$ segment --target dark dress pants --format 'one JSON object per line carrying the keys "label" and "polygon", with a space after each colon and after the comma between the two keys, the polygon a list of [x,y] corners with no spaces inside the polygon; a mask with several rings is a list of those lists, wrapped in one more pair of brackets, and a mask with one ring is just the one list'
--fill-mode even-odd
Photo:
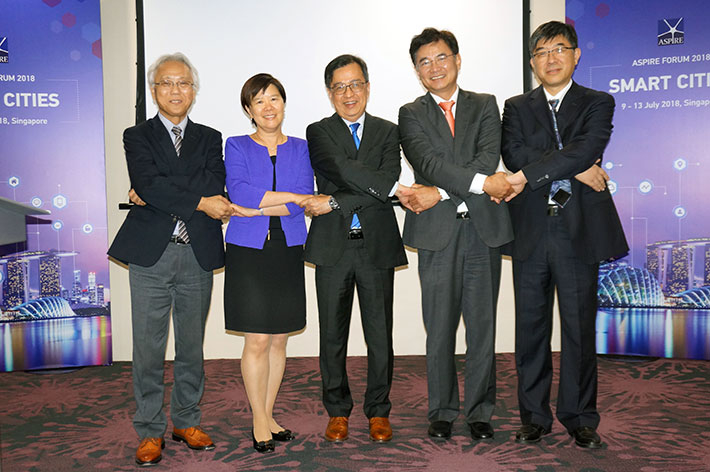
{"label": "dark dress pants", "polygon": [[361,239],[348,241],[348,247],[335,266],[316,266],[316,282],[319,316],[320,338],[320,365],[323,388],[323,401],[329,416],[350,416],[353,406],[346,369],[347,348],[354,292],[356,285],[368,360],[367,387],[363,406],[366,417],[388,417],[392,406],[389,397],[393,372],[393,350],[392,339],[393,317],[393,290],[394,268],[380,269],[373,265]]}
{"label": "dark dress pants", "polygon": [[191,246],[169,243],[161,258],[153,266],[144,267],[133,264],[129,266],[132,312],[133,350],[133,383],[137,409],[133,422],[139,437],[162,437],[167,427],[167,420],[163,409],[164,387],[164,365],[171,313],[175,338],[174,385],[172,390],[170,407],[173,426],[177,428],[186,428],[199,425],[201,417],[199,403],[204,389],[203,346],[204,330],[211,297],[213,273],[202,269],[195,258]]}
{"label": "dark dress pants", "polygon": [[554,293],[557,288],[561,326],[561,355],[559,389],[557,401],[557,417],[569,432],[580,426],[598,427],[599,415],[596,408],[597,382],[597,370],[595,340],[595,326],[597,310],[597,288],[598,264],[584,264],[575,254],[563,216],[547,216],[546,230],[533,254],[526,260],[513,260],[516,319],[516,359],[520,416],[523,424],[536,423],[550,430],[553,420],[550,404],[550,394],[552,379],[551,341]]}
{"label": "dark dress pants", "polygon": [[419,250],[419,273],[421,285],[423,318],[427,334],[426,355],[429,407],[428,417],[430,421],[454,421],[459,413],[459,394],[455,358],[456,333],[462,314],[466,331],[466,347],[464,381],[464,415],[467,422],[489,422],[495,406],[496,383],[495,370],[495,320],[501,268],[501,259],[499,250],[487,246],[478,235],[472,220],[457,220],[456,233],[447,247],[440,251]]}

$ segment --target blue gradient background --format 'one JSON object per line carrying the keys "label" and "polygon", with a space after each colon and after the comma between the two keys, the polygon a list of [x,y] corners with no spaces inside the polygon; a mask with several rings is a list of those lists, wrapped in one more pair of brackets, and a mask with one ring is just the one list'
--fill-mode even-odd
{"label": "blue gradient background", "polygon": [[[0,81],[0,97],[9,92],[38,92],[59,93],[61,102],[58,108],[28,108],[8,107],[0,99],[0,118],[43,118],[49,121],[48,125],[23,126],[19,125],[0,125],[0,196],[28,204],[34,196],[43,201],[41,207],[53,213],[43,219],[63,222],[63,228],[57,232],[50,224],[28,225],[28,250],[44,250],[77,251],[79,255],[62,259],[62,286],[71,288],[73,269],[82,270],[82,284],[86,285],[88,271],[96,272],[96,283],[109,287],[107,248],[107,229],[104,145],[102,74],[102,59],[91,52],[93,47],[100,54],[100,13],[98,0],[76,1],[5,0],[0,6],[0,36],[8,36],[9,63],[0,64],[0,74],[35,75],[36,82],[17,82]],[[67,205],[60,209],[52,206],[52,199],[57,193],[66,196]],[[8,184],[12,175],[20,178],[20,185],[14,188]],[[94,228],[88,235],[81,228],[88,223]],[[62,23],[63,19],[71,25],[72,14],[76,22],[70,27]]]}

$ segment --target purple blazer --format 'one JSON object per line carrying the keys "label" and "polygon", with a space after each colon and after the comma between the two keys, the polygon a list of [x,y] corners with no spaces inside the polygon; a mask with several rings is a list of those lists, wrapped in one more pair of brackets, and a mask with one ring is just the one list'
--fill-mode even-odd
{"label": "purple blazer", "polygon": [[[257,143],[248,135],[227,138],[225,146],[226,185],[230,201],[248,208],[258,208],[264,194],[272,189],[273,177],[273,167],[267,148]],[[313,194],[314,180],[306,140],[288,136],[287,142],[277,147],[276,174],[276,190],[305,194]],[[226,232],[225,242],[250,248],[263,249],[269,226],[269,216],[244,217],[232,216]],[[307,232],[303,209],[292,203],[286,203],[290,215],[280,217],[282,226],[288,246],[302,245],[306,242]]]}

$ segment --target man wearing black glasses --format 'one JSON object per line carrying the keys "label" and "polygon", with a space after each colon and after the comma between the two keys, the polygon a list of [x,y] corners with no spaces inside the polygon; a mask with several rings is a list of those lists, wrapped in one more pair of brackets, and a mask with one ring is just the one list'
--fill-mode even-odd
{"label": "man wearing black glasses", "polygon": [[494,96],[466,91],[459,88],[457,82],[461,62],[457,40],[451,32],[428,28],[412,39],[409,52],[420,81],[428,93],[399,110],[399,125],[404,153],[414,170],[416,183],[412,188],[403,236],[404,244],[418,249],[418,265],[422,294],[422,313],[427,334],[426,349],[430,428],[427,433],[433,438],[444,439],[451,437],[453,421],[459,416],[459,397],[455,358],[456,333],[462,314],[466,329],[466,358],[464,388],[464,417],[473,440],[491,439],[495,433],[490,422],[495,403],[495,370],[494,347],[496,310],[501,268],[500,246],[512,240],[512,231],[505,203],[498,203],[513,191],[503,172],[495,173],[500,161],[500,125],[499,110]]}
{"label": "man wearing black glasses", "polygon": [[323,386],[323,401],[330,418],[324,437],[330,442],[340,442],[348,438],[348,419],[353,406],[346,370],[346,356],[354,290],[356,285],[365,340],[368,348],[368,375],[364,403],[364,411],[369,420],[370,440],[384,443],[392,438],[392,430],[388,419],[391,407],[389,396],[393,371],[393,348],[392,344],[394,268],[407,263],[396,219],[389,197],[395,195],[405,199],[403,193],[409,190],[397,183],[400,172],[399,134],[396,125],[365,112],[370,90],[367,66],[361,58],[344,54],[331,61],[325,68],[326,90],[336,113],[307,127],[307,137],[312,166],[315,172],[319,194],[305,203],[306,212],[313,216],[306,244],[304,259],[315,264],[320,333],[320,364]]}
{"label": "man wearing black glasses", "polygon": [[617,212],[606,184],[608,177],[598,164],[611,135],[614,99],[606,93],[584,88],[571,80],[581,55],[575,30],[571,25],[553,21],[540,26],[529,39],[530,64],[541,85],[535,90],[506,100],[503,119],[502,153],[505,166],[515,173],[510,179],[519,195],[509,205],[515,236],[511,247],[516,307],[516,361],[518,376],[518,397],[522,426],[516,434],[516,442],[535,443],[551,430],[553,417],[549,402],[552,379],[551,337],[554,294],[557,290],[561,325],[560,385],[557,400],[556,416],[581,448],[599,448],[603,443],[596,431],[600,418],[596,408],[597,372],[595,341],[595,325],[597,310],[597,286],[599,262],[627,253],[628,248]]}
{"label": "man wearing black glasses", "polygon": [[171,317],[175,335],[174,383],[169,408],[173,425],[172,438],[195,450],[213,450],[215,446],[208,434],[200,428],[201,414],[199,404],[204,390],[203,341],[213,282],[213,270],[224,266],[224,248],[221,219],[234,214],[230,202],[223,196],[225,180],[221,135],[218,131],[191,121],[188,115],[199,89],[198,72],[182,53],[163,55],[149,68],[148,79],[158,112],[154,118],[124,130],[124,145],[131,185],[130,199],[135,203],[109,249],[109,256],[128,264],[131,293],[133,348],[133,382],[137,411],[132,421],[141,441],[134,460],[141,466],[152,466],[162,460],[163,439],[168,423],[163,407],[164,395],[164,361]]}

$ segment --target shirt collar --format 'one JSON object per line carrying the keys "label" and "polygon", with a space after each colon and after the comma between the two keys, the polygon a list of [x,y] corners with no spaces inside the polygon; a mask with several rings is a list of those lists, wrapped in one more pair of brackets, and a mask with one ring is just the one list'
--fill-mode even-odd
{"label": "shirt collar", "polygon": [[187,116],[177,125],[173,123],[161,113],[159,111],[158,116],[160,120],[167,130],[174,143],[176,136],[172,131],[173,127],[177,126],[181,129],[183,138],[188,118]]}
{"label": "shirt collar", "polygon": [[446,100],[442,98],[437,95],[430,92],[429,93],[435,101],[435,102],[438,106],[439,103],[445,102],[452,101],[456,104],[458,100],[459,89],[458,85],[453,95],[447,100]]}
{"label": "shirt collar", "polygon": [[351,126],[350,125],[355,123],[359,123],[360,125],[359,130],[360,128],[361,130],[364,125],[365,117],[365,113],[364,113],[355,121],[350,121],[346,119],[341,117],[341,118],[349,128]]}
{"label": "shirt collar", "polygon": [[572,86],[573,80],[572,82],[571,78],[567,85],[559,92],[553,97],[543,86],[543,90],[545,94],[547,101],[558,99],[559,101],[556,111],[560,109],[561,104],[566,94]]}
{"label": "shirt collar", "polygon": [[348,128],[349,131],[352,131],[352,128],[349,126],[355,123],[357,123],[361,126],[358,127],[356,132],[359,139],[362,139],[364,126],[365,117],[366,113],[363,113],[357,120],[353,122],[341,117],[341,118]]}

